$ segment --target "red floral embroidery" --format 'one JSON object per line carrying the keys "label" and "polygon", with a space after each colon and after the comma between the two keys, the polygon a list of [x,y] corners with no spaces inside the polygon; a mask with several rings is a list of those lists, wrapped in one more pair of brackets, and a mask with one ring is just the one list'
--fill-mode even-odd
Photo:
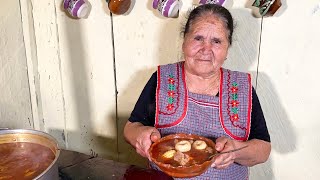
{"label": "red floral embroidery", "polygon": [[232,100],[230,104],[231,104],[232,107],[238,107],[239,103],[237,100]]}
{"label": "red floral embroidery", "polygon": [[173,104],[168,104],[166,108],[167,108],[168,112],[169,111],[173,110],[174,106]]}
{"label": "red floral embroidery", "polygon": [[168,77],[169,84],[174,84],[175,80],[174,79],[170,77],[169,79]]}
{"label": "red floral embroidery", "polygon": [[231,88],[231,92],[233,93],[237,93],[238,91],[238,87],[234,86],[232,87]]}
{"label": "red floral embroidery", "polygon": [[232,122],[238,121],[239,119],[238,108],[239,104],[238,97],[238,84],[235,82],[233,82],[232,85],[231,89],[230,87],[231,95],[230,93],[231,99],[232,99],[230,103],[231,107],[231,111],[232,113],[231,118],[230,116]]}
{"label": "red floral embroidery", "polygon": [[174,91],[168,91],[168,96],[170,97],[174,97],[175,93]]}
{"label": "red floral embroidery", "polygon": [[232,117],[233,122],[234,121],[238,121],[239,119],[239,115],[237,114],[233,114]]}
{"label": "red floral embroidery", "polygon": [[166,107],[168,111],[173,111],[174,106],[173,104],[175,101],[175,94],[176,88],[174,76],[171,73],[168,78],[168,83],[169,83],[168,87],[168,91],[167,92],[168,96],[167,99],[168,103],[167,107]]}

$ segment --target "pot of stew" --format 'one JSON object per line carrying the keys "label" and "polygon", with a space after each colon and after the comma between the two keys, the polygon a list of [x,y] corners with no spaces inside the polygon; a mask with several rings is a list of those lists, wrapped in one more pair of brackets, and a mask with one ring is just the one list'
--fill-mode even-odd
{"label": "pot of stew", "polygon": [[60,152],[57,141],[50,135],[41,131],[34,130],[16,129],[2,129],[0,132],[0,155],[1,159],[0,164],[0,180],[9,179],[14,179],[25,180],[29,179],[44,180],[58,180],[59,178],[57,160],[59,156]]}

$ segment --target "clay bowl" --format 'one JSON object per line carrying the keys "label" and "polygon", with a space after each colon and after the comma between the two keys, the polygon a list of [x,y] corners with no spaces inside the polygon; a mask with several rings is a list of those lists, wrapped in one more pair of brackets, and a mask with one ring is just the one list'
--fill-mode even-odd
{"label": "clay bowl", "polygon": [[[194,177],[200,175],[206,171],[212,164],[213,160],[208,158],[209,156],[216,153],[215,148],[215,143],[211,140],[207,138],[200,136],[192,134],[172,134],[162,138],[158,141],[152,144],[149,150],[150,156],[152,161],[164,172],[169,175],[173,177],[181,178],[185,178]],[[177,163],[172,159],[169,161],[163,161],[163,157],[161,157],[166,150],[163,150],[163,147],[167,146],[168,142],[172,144],[174,140],[178,141],[183,140],[202,140],[206,142],[207,146],[212,148],[213,152],[205,155],[207,156],[198,155],[192,149],[188,152],[184,152],[190,155],[195,162],[191,163],[192,164],[181,165]],[[201,159],[196,159],[201,157]]]}

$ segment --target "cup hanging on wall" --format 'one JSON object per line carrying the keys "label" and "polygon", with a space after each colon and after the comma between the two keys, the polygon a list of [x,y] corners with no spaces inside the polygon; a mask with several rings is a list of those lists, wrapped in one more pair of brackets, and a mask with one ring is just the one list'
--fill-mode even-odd
{"label": "cup hanging on wall", "polygon": [[131,5],[131,0],[109,0],[108,3],[109,10],[114,14],[121,15],[121,14],[125,14],[129,9]]}
{"label": "cup hanging on wall", "polygon": [[64,8],[69,14],[70,15],[75,18],[83,18],[87,16],[89,12],[89,9],[90,5],[88,1],[84,0],[64,0],[63,2],[63,6]]}
{"label": "cup hanging on wall", "polygon": [[221,6],[225,6],[225,5],[227,2],[227,0],[200,0],[199,3],[200,4],[216,4]]}
{"label": "cup hanging on wall", "polygon": [[259,8],[259,12],[261,16],[273,16],[275,13],[281,6],[282,5],[281,0],[255,0],[252,6],[257,7]]}
{"label": "cup hanging on wall", "polygon": [[179,16],[179,10],[181,6],[181,2],[178,0],[153,0],[153,8],[158,10],[160,13],[162,15],[166,17],[173,18],[175,18]]}

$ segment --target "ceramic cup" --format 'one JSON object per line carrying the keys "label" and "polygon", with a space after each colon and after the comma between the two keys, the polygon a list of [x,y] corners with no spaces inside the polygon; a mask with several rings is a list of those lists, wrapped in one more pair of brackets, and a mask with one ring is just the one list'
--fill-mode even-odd
{"label": "ceramic cup", "polygon": [[259,12],[261,16],[272,16],[279,10],[282,5],[281,1],[279,0],[255,0],[254,4],[252,5],[259,8]]}
{"label": "ceramic cup", "polygon": [[86,16],[88,12],[89,7],[87,3],[83,0],[64,0],[63,6],[64,4],[64,9],[72,16],[76,18],[82,18]]}
{"label": "ceramic cup", "polygon": [[200,0],[200,2],[198,3],[203,4],[216,4],[222,6],[224,6],[227,0]]}
{"label": "ceramic cup", "polygon": [[131,0],[109,0],[108,5],[110,11],[114,14],[121,15],[121,14],[125,14],[129,9],[131,5]]}
{"label": "ceramic cup", "polygon": [[172,18],[174,17],[178,17],[179,14],[180,2],[179,0],[153,0],[153,8],[158,10],[163,16]]}

